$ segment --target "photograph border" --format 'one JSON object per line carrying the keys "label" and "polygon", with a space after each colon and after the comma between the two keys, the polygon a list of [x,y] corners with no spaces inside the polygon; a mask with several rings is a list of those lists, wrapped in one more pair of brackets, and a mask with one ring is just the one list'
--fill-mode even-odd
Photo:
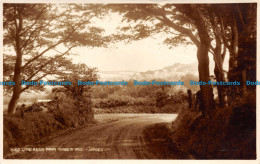
{"label": "photograph border", "polygon": [[[87,159],[83,160],[64,160],[66,159],[58,160],[52,160],[48,159],[42,160],[38,160],[32,159],[26,160],[14,159],[16,160],[8,159],[3,159],[3,111],[1,112],[0,117],[0,125],[1,129],[0,138],[1,141],[0,146],[0,164],[7,164],[19,163],[23,164],[37,163],[41,164],[43,163],[56,164],[60,162],[67,164],[71,163],[75,163],[75,164],[88,162],[89,163],[113,163],[118,164],[125,161],[125,164],[130,164],[138,162],[148,164],[159,163],[157,162],[164,163],[174,163],[176,164],[183,163],[187,164],[192,163],[206,163],[219,164],[220,162],[224,164],[237,163],[256,164],[260,164],[259,151],[260,146],[259,143],[259,139],[260,133],[258,128],[260,127],[259,105],[260,99],[260,89],[258,85],[256,88],[257,92],[256,97],[256,112],[257,116],[256,123],[257,123],[256,128],[257,139],[256,143],[257,159],[255,160],[123,160],[119,159],[115,160],[91,160]],[[95,0],[62,0],[64,1],[56,0],[26,0],[28,1],[22,0],[0,0],[1,5],[0,7],[1,15],[0,19],[1,23],[0,34],[1,32],[0,41],[0,53],[3,54],[3,24],[2,26],[3,20],[3,3],[95,3],[93,4],[100,3],[144,3],[203,3],[217,3],[215,4],[224,3],[257,3],[257,47],[256,54],[257,66],[256,64],[257,70],[257,78],[259,81],[260,73],[260,65],[259,67],[260,61],[260,56],[259,52],[260,44],[260,27],[259,2],[256,0],[222,0],[217,1],[207,0],[178,0],[174,1],[166,0]],[[0,77],[0,81],[3,81],[3,55],[0,55],[0,70],[1,68]],[[0,86],[0,90],[1,94],[0,99],[0,103],[3,110],[3,88],[4,87]]]}

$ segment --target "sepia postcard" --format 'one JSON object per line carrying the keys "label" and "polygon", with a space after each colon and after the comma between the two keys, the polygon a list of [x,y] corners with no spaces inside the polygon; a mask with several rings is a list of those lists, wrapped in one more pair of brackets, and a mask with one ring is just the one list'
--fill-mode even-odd
{"label": "sepia postcard", "polygon": [[1,5],[1,73],[0,86],[2,110],[1,119],[1,164],[12,163],[55,163],[59,162],[72,163],[96,162],[158,163],[219,163],[259,163],[257,124],[257,95],[260,83],[257,74],[257,60],[259,44],[259,23],[257,17],[259,13],[258,1],[232,1],[228,2],[198,1],[60,1],[12,1],[2,0]]}

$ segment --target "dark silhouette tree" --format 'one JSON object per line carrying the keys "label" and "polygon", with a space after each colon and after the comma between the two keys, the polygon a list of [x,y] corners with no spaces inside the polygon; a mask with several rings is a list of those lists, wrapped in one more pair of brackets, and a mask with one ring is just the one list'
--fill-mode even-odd
{"label": "dark silhouette tree", "polygon": [[[214,73],[217,81],[226,81],[225,72],[223,69],[223,63],[228,51],[230,54],[228,80],[231,81],[243,81],[241,69],[245,67],[245,63],[251,63],[252,65],[246,64],[250,70],[246,71],[248,76],[247,79],[255,76],[255,69],[250,69],[255,65],[255,45],[256,28],[255,24],[256,20],[256,4],[253,3],[249,4],[168,4],[164,5],[152,4],[142,4],[108,5],[108,8],[113,11],[118,12],[124,17],[124,21],[131,24],[120,28],[121,30],[120,39],[125,39],[129,41],[134,40],[138,40],[155,35],[159,33],[164,33],[168,34],[164,42],[171,47],[180,44],[194,44],[198,49],[197,53],[199,65],[200,80],[209,80],[208,61],[208,53],[212,53],[215,64]],[[226,106],[227,94],[228,89],[228,98],[231,102],[234,98],[231,96],[235,88],[238,90],[234,93],[245,93],[245,82],[243,82],[243,91],[236,87],[217,86],[219,101],[219,105],[222,107]],[[203,98],[203,102],[208,108],[215,103],[212,103],[212,88],[209,86],[201,86]],[[238,64],[239,57],[238,50],[245,49],[240,62],[241,67]],[[243,38],[241,37],[241,44],[239,44],[239,35],[243,33]],[[245,52],[252,54],[250,58]],[[239,33],[238,27],[241,29]],[[246,37],[248,41],[244,41]],[[245,26],[242,24],[248,24]]]}

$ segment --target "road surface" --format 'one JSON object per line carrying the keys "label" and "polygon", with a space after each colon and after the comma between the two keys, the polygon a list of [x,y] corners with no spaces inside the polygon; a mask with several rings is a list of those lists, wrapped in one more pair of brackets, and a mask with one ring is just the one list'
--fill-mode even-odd
{"label": "road surface", "polygon": [[160,155],[150,150],[145,141],[143,133],[144,128],[150,125],[158,123],[167,122],[171,122],[176,118],[177,114],[99,114],[95,116],[99,123],[99,124],[77,130],[71,132],[57,137],[47,142],[36,149],[30,149],[26,150],[27,152],[20,154],[17,158],[30,159],[155,159]]}

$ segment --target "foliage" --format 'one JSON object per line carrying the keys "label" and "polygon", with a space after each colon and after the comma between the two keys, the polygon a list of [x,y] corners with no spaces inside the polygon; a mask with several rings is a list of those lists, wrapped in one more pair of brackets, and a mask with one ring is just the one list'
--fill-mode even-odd
{"label": "foliage", "polygon": [[68,126],[73,126],[77,127],[79,125],[89,121],[93,120],[94,114],[92,108],[90,86],[84,85],[78,85],[78,81],[93,81],[97,79],[96,69],[90,68],[83,64],[79,64],[77,65],[71,64],[67,72],[62,76],[61,75],[61,80],[67,80],[71,82],[71,85],[64,85],[60,87],[53,89],[53,96],[52,98],[55,105],[49,110],[54,113],[55,118],[60,122]]}
{"label": "foliage", "polygon": [[105,6],[111,11],[120,13],[123,17],[122,22],[126,22],[128,25],[119,27],[120,31],[117,35],[120,40],[125,40],[129,42],[133,40],[140,40],[152,36],[160,34],[169,34],[172,36],[164,38],[164,44],[165,44],[172,48],[180,44],[189,44],[193,43],[197,44],[198,40],[196,34],[196,30],[191,20],[183,14],[177,11],[174,5],[168,4],[164,5],[154,4],[128,4],[122,5],[114,4],[110,4]]}
{"label": "foliage", "polygon": [[[94,119],[94,115],[93,111],[89,102],[79,107],[78,102],[69,98],[66,98],[61,101],[58,100],[49,102],[44,104],[40,103],[36,103],[30,106],[38,108],[36,109],[45,108],[49,109],[45,112],[41,110],[39,111],[34,110],[30,111],[26,110],[22,119],[20,115],[20,111],[13,115],[4,115],[4,151],[5,155],[10,152],[9,148],[23,146],[27,144],[32,144],[58,131],[62,129],[66,129],[71,127],[74,128],[92,123]],[[30,110],[30,107],[26,108]]]}
{"label": "foliage", "polygon": [[192,74],[187,74],[185,75],[180,78],[182,82],[183,81],[184,82],[184,86],[186,89],[190,89],[194,92],[197,92],[199,90],[199,86],[197,85],[190,85],[190,81],[199,81],[199,77]]}
{"label": "foliage", "polygon": [[182,107],[186,107],[187,103],[187,97],[186,93],[181,90],[174,87],[150,86],[152,85],[144,86],[137,86],[131,85],[130,81],[128,86],[95,86],[91,88],[93,95],[92,99],[93,105],[95,112],[100,113],[104,112],[105,113],[132,113],[130,112],[137,113],[143,112],[146,113],[178,113]]}
{"label": "foliage", "polygon": [[157,107],[161,107],[165,105],[167,100],[169,99],[169,95],[163,90],[162,91],[158,91],[156,94],[156,105]]}
{"label": "foliage", "polygon": [[172,140],[171,135],[172,132],[171,129],[167,123],[159,123],[147,126],[146,127],[143,131],[145,141],[150,150],[156,154],[153,158],[156,159],[190,159],[191,157],[185,152],[177,148],[176,143]]}
{"label": "foliage", "polygon": [[35,112],[30,114],[25,114],[25,116],[23,120],[19,115],[11,116],[4,115],[4,119],[4,155],[5,155],[10,152],[9,148],[22,146],[26,144],[31,144],[46,136],[47,136],[56,131],[64,128],[65,126],[55,120],[53,115],[49,113],[48,114],[39,112]]}
{"label": "foliage", "polygon": [[79,17],[79,15],[74,11],[78,9],[75,5],[65,4],[58,5],[52,4],[12,4],[4,3],[4,18],[3,22],[4,32],[4,64],[4,79],[13,81],[17,84],[10,88],[6,87],[13,94],[8,108],[8,113],[14,113],[21,93],[30,88],[35,90],[44,88],[40,85],[29,85],[25,86],[21,85],[21,80],[29,81],[33,80],[38,81],[51,75],[58,75],[66,70],[67,63],[71,63],[64,56],[68,55],[72,48],[81,46],[96,47],[106,46],[110,39],[109,37],[104,35],[104,30],[92,25],[91,19],[96,18],[98,13],[97,8],[92,5],[85,6],[83,15]]}
{"label": "foliage", "polygon": [[64,98],[63,101],[55,100],[57,101],[52,102],[50,106],[48,108],[49,112],[52,113],[55,120],[64,125],[67,127],[77,127],[93,121],[94,117],[94,114],[92,109],[90,105],[88,104],[83,105],[79,106],[78,102],[69,98]]}
{"label": "foliage", "polygon": [[143,105],[141,106],[150,105],[154,105],[154,103],[151,98],[150,100],[147,96],[147,98],[138,98],[138,99],[134,97],[128,96],[121,96],[115,94],[111,95],[110,95],[106,98],[100,99],[93,99],[93,106],[96,108],[109,108],[121,106],[136,106]]}
{"label": "foliage", "polygon": [[91,68],[84,64],[71,64],[65,73],[61,76],[60,75],[60,80],[64,81],[68,81],[71,82],[71,85],[63,85],[64,92],[70,97],[73,99],[77,99],[78,101],[83,100],[87,97],[91,96],[90,95],[90,86],[86,85],[78,85],[78,81],[86,82],[91,81],[91,82],[97,80],[98,76],[97,77],[97,72],[96,68]]}
{"label": "foliage", "polygon": [[[161,111],[158,108],[153,105],[139,105],[137,106],[120,106],[108,108],[94,108],[94,112],[95,114],[112,113],[158,113]],[[173,113],[171,112],[170,112],[168,113]]]}
{"label": "foliage", "polygon": [[77,80],[93,80],[97,78],[96,74],[95,69],[90,68],[83,64],[73,65],[66,64],[71,67],[69,67],[70,72],[68,72],[62,76],[63,80],[70,80],[72,83],[71,87],[65,85],[58,87],[54,88],[51,96],[52,101],[43,103],[43,102],[38,103],[34,103],[29,106],[24,108],[23,113],[24,117],[19,109],[15,115],[5,116],[4,119],[4,137],[6,145],[5,146],[5,152],[9,152],[8,148],[28,144],[49,135],[57,130],[71,127],[75,128],[93,122],[94,118],[94,113],[92,109],[90,96],[89,87],[85,86],[81,86],[77,85]]}
{"label": "foliage", "polygon": [[[223,69],[223,63],[226,57],[228,50],[230,54],[228,79],[232,81],[241,81],[245,87],[242,77],[242,70],[246,71],[247,77],[253,81],[256,80],[255,68],[256,54],[256,3],[249,3],[247,4],[163,4],[126,4],[124,5],[112,4],[105,6],[112,11],[120,13],[123,17],[122,24],[118,29],[120,30],[118,35],[121,35],[121,40],[125,40],[129,41],[138,40],[156,35],[165,36],[163,43],[167,45],[171,48],[180,44],[194,44],[198,49],[197,53],[199,66],[199,80],[206,81],[210,81],[208,66],[208,53],[212,53],[215,64],[215,68],[214,72],[217,81],[226,81]],[[200,86],[203,96],[202,103],[208,111],[213,108],[212,92],[210,86]],[[228,101],[234,101],[232,96],[226,94],[226,90],[221,86],[217,87],[220,105],[225,107],[225,95],[229,96]],[[234,93],[235,89],[229,88],[230,92]],[[247,89],[254,90],[255,88],[251,86]],[[242,90],[237,94],[244,94]]]}
{"label": "foliage", "polygon": [[250,96],[246,98],[241,98],[237,103],[232,106],[228,108],[223,109],[219,109],[214,112],[210,118],[202,117],[200,112],[195,111],[191,111],[187,109],[181,111],[177,118],[173,123],[173,131],[174,135],[172,136],[179,149],[192,155],[197,159],[256,159],[256,104],[254,96]]}
{"label": "foliage", "polygon": [[[19,48],[23,56],[22,60],[24,64],[21,68],[23,73],[21,78],[27,81],[41,79],[49,74],[55,74],[60,72],[65,69],[61,67],[69,61],[64,61],[63,56],[68,54],[73,47],[80,46],[89,46],[93,47],[98,46],[104,46],[108,39],[107,37],[102,36],[104,31],[97,27],[92,27],[91,25],[90,19],[94,17],[93,15],[89,15],[89,17],[82,17],[79,19],[77,15],[72,14],[73,6],[69,5],[62,5],[63,11],[59,11],[58,6],[47,4],[4,4],[4,43],[6,51]],[[13,80],[14,71],[15,57],[11,55],[5,54],[4,57],[5,61],[5,65],[4,69],[5,77],[10,76],[9,79]],[[20,47],[17,47],[18,38],[19,36],[19,41]],[[84,12],[90,12],[91,6],[90,8]],[[96,8],[92,8],[93,11]]]}

